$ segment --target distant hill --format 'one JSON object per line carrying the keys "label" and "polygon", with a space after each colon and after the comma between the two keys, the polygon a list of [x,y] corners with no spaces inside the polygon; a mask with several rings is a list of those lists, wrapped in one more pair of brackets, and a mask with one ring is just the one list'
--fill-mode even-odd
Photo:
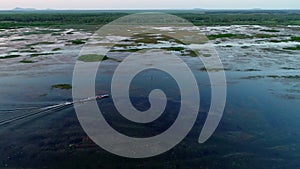
{"label": "distant hill", "polygon": [[195,8],[192,10],[202,11],[206,11],[206,9],[200,8]]}
{"label": "distant hill", "polygon": [[37,9],[33,8],[23,8],[17,7],[12,10],[14,11],[34,11]]}

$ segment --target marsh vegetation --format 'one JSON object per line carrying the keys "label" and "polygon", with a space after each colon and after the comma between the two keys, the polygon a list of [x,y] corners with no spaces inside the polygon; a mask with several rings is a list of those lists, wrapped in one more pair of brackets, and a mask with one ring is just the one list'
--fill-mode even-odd
{"label": "marsh vegetation", "polygon": [[[78,56],[82,47],[89,43],[89,37],[104,24],[137,11],[76,11],[0,12],[0,37],[3,41],[0,45],[0,70],[1,102],[0,119],[24,113],[23,109],[17,110],[12,108],[41,107],[72,100],[72,75],[75,62],[99,62],[101,59],[106,67],[98,71],[104,75],[95,78],[96,94],[110,93],[110,73],[124,57],[142,50],[157,49],[176,54],[189,66],[197,79],[201,95],[201,108],[195,126],[187,137],[175,148],[157,157],[140,160],[130,160],[110,154],[98,147],[86,136],[79,123],[73,107],[65,107],[45,115],[22,122],[13,126],[0,128],[1,136],[6,139],[0,139],[0,168],[151,168],[208,168],[212,169],[227,168],[233,169],[264,168],[297,168],[299,164],[299,112],[300,87],[299,83],[300,57],[300,22],[299,11],[209,11],[205,12],[193,10],[191,11],[165,11],[192,21],[210,41],[197,44],[185,44],[173,38],[156,34],[136,34],[131,37],[119,37],[120,41],[109,50],[104,37],[93,42],[92,46],[105,48],[109,51],[107,55],[101,55],[91,49],[90,54]],[[132,84],[131,102],[143,111],[149,107],[148,90],[155,88],[165,89],[169,100],[163,118],[144,126],[138,124],[130,123],[117,113],[111,99],[97,101],[106,120],[118,130],[137,135],[154,135],[167,128],[169,123],[176,119],[179,100],[178,89],[169,75],[151,70],[140,73]],[[222,70],[226,71],[228,92],[227,106],[222,120],[214,136],[204,144],[199,145],[197,139],[210,107],[211,89],[207,72],[216,73]],[[196,55],[208,60],[212,58],[212,53],[205,49],[209,43],[218,53],[225,68],[206,68]],[[192,45],[198,45],[199,51],[191,51]],[[168,33],[180,29],[175,26],[172,30],[165,29]]]}
{"label": "marsh vegetation", "polygon": [[54,89],[60,89],[67,90],[72,89],[72,86],[69,84],[54,84],[56,85],[52,85],[51,88]]}

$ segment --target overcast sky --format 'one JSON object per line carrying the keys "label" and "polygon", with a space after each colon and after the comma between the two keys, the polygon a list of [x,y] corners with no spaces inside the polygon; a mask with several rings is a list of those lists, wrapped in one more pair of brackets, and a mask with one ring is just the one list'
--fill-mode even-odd
{"label": "overcast sky", "polygon": [[277,9],[300,9],[300,0],[0,0],[0,9],[12,9],[16,7],[45,9],[47,8],[56,9],[190,9],[195,8],[218,9],[249,9],[254,8]]}

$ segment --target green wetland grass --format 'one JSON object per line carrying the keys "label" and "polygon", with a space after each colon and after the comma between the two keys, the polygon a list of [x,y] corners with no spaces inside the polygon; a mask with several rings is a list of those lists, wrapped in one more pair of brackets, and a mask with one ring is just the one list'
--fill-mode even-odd
{"label": "green wetland grass", "polygon": [[52,51],[59,51],[63,49],[60,48],[56,48],[52,49]]}
{"label": "green wetland grass", "polygon": [[43,56],[54,55],[54,53],[34,53],[29,55],[31,56],[29,57],[34,57]]}
{"label": "green wetland grass", "polygon": [[77,60],[84,62],[96,62],[108,60],[109,58],[105,55],[89,54],[85,55],[83,55],[79,56]]}
{"label": "green wetland grass", "polygon": [[23,59],[25,60],[21,60],[20,63],[35,63],[35,61],[29,60]]}
{"label": "green wetland grass", "polygon": [[279,30],[271,29],[263,29],[259,31],[264,32],[269,32],[273,33],[280,32]]}
{"label": "green wetland grass", "polygon": [[70,42],[74,45],[79,45],[87,43],[85,41],[80,39],[75,39],[77,40],[73,40]]}
{"label": "green wetland grass", "polygon": [[[133,10],[123,10],[111,12],[103,11],[62,11],[64,10],[57,11],[41,11],[27,12],[17,11],[19,12],[11,11],[4,11],[0,12],[0,19],[2,22],[0,25],[0,29],[12,29],[26,27],[41,27],[64,28],[82,28],[86,30],[94,31],[100,28],[101,26],[121,17],[129,14],[133,14],[139,12],[150,12],[146,10],[137,11]],[[194,10],[164,10],[159,12],[169,13],[185,19],[197,26],[229,25],[264,25],[268,26],[287,25],[299,25],[300,23],[299,11],[295,10],[229,10],[206,10],[205,12]],[[56,33],[55,30],[39,30],[35,31],[25,33],[27,34],[43,34],[47,31],[47,33]],[[271,29],[266,29],[262,32],[276,32],[279,30]],[[71,35],[71,32],[67,33]]]}
{"label": "green wetland grass", "polygon": [[51,88],[52,89],[60,89],[67,90],[72,89],[72,85],[68,84],[54,84],[56,85],[52,85]]}
{"label": "green wetland grass", "polygon": [[282,49],[286,50],[300,50],[300,45],[298,45],[294,47],[288,47]]}
{"label": "green wetland grass", "polygon": [[0,59],[8,59],[20,57],[22,55],[6,55],[8,56],[0,57]]}

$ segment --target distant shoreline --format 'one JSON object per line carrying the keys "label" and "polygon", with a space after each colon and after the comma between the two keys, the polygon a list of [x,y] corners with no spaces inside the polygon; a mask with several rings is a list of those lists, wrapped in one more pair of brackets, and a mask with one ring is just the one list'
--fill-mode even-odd
{"label": "distant shoreline", "polygon": [[14,9],[0,9],[0,12],[4,11],[7,12],[7,11],[12,12],[36,12],[55,11],[94,11],[92,12],[98,11],[103,12],[108,11],[106,12],[119,11],[123,12],[130,11],[203,11],[214,12],[214,11],[218,12],[223,11],[221,12],[227,11],[231,11],[229,12],[236,11],[259,11],[263,11],[261,12],[268,11],[300,11],[300,9],[262,9],[258,8],[248,9],[204,9],[200,8],[190,9],[44,9],[26,8],[18,8],[18,7]]}

